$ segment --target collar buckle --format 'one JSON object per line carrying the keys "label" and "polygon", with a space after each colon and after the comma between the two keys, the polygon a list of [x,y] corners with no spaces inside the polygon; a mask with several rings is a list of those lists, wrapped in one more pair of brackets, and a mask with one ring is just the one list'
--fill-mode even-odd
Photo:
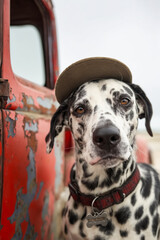
{"label": "collar buckle", "polygon": [[116,188],[115,191],[111,192],[111,194],[115,204],[119,204],[119,203],[123,202],[126,196],[126,195],[122,190],[121,188]]}

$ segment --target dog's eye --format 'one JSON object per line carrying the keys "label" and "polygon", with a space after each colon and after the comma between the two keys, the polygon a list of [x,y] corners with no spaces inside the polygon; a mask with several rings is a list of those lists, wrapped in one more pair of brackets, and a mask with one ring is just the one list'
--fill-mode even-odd
{"label": "dog's eye", "polygon": [[128,98],[123,98],[122,100],[121,98],[120,104],[124,106],[128,105],[130,101]]}
{"label": "dog's eye", "polygon": [[85,111],[83,107],[81,106],[80,106],[74,111],[79,114],[83,114]]}

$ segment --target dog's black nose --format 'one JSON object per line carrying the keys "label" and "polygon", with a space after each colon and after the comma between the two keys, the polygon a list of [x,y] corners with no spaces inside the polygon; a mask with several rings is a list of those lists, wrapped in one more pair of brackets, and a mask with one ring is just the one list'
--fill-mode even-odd
{"label": "dog's black nose", "polygon": [[120,141],[121,140],[120,136],[120,132],[119,132],[118,128],[113,125],[106,125],[108,126],[98,127],[93,133],[93,141],[95,145],[102,149],[105,149],[109,147],[113,147],[117,145]]}

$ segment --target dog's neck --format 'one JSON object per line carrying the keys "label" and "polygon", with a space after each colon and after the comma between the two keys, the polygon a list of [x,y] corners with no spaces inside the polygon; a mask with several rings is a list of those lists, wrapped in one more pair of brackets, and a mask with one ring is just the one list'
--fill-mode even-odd
{"label": "dog's neck", "polygon": [[119,187],[130,177],[134,170],[136,166],[136,163],[134,154],[126,161],[121,163],[117,166],[113,168],[111,168],[105,169],[103,165],[100,165],[92,166],[85,161],[85,160],[80,157],[76,160],[75,173],[75,178],[78,185],[80,191],[85,194],[91,194],[100,195],[112,189]]}

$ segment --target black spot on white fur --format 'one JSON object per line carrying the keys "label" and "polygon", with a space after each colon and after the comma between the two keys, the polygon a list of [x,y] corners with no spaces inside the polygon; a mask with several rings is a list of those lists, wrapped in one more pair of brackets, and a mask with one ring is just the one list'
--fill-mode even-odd
{"label": "black spot on white fur", "polygon": [[118,223],[122,224],[126,224],[131,215],[131,212],[129,207],[123,207],[119,209],[115,214],[116,220],[117,218]]}
{"label": "black spot on white fur", "polygon": [[137,223],[135,227],[135,230],[139,236],[140,232],[141,234],[141,231],[143,231],[147,229],[149,225],[149,218],[150,217],[146,216],[144,218]]}
{"label": "black spot on white fur", "polygon": [[135,219],[137,220],[141,218],[144,212],[144,210],[143,206],[141,206],[136,210],[135,215]]}

